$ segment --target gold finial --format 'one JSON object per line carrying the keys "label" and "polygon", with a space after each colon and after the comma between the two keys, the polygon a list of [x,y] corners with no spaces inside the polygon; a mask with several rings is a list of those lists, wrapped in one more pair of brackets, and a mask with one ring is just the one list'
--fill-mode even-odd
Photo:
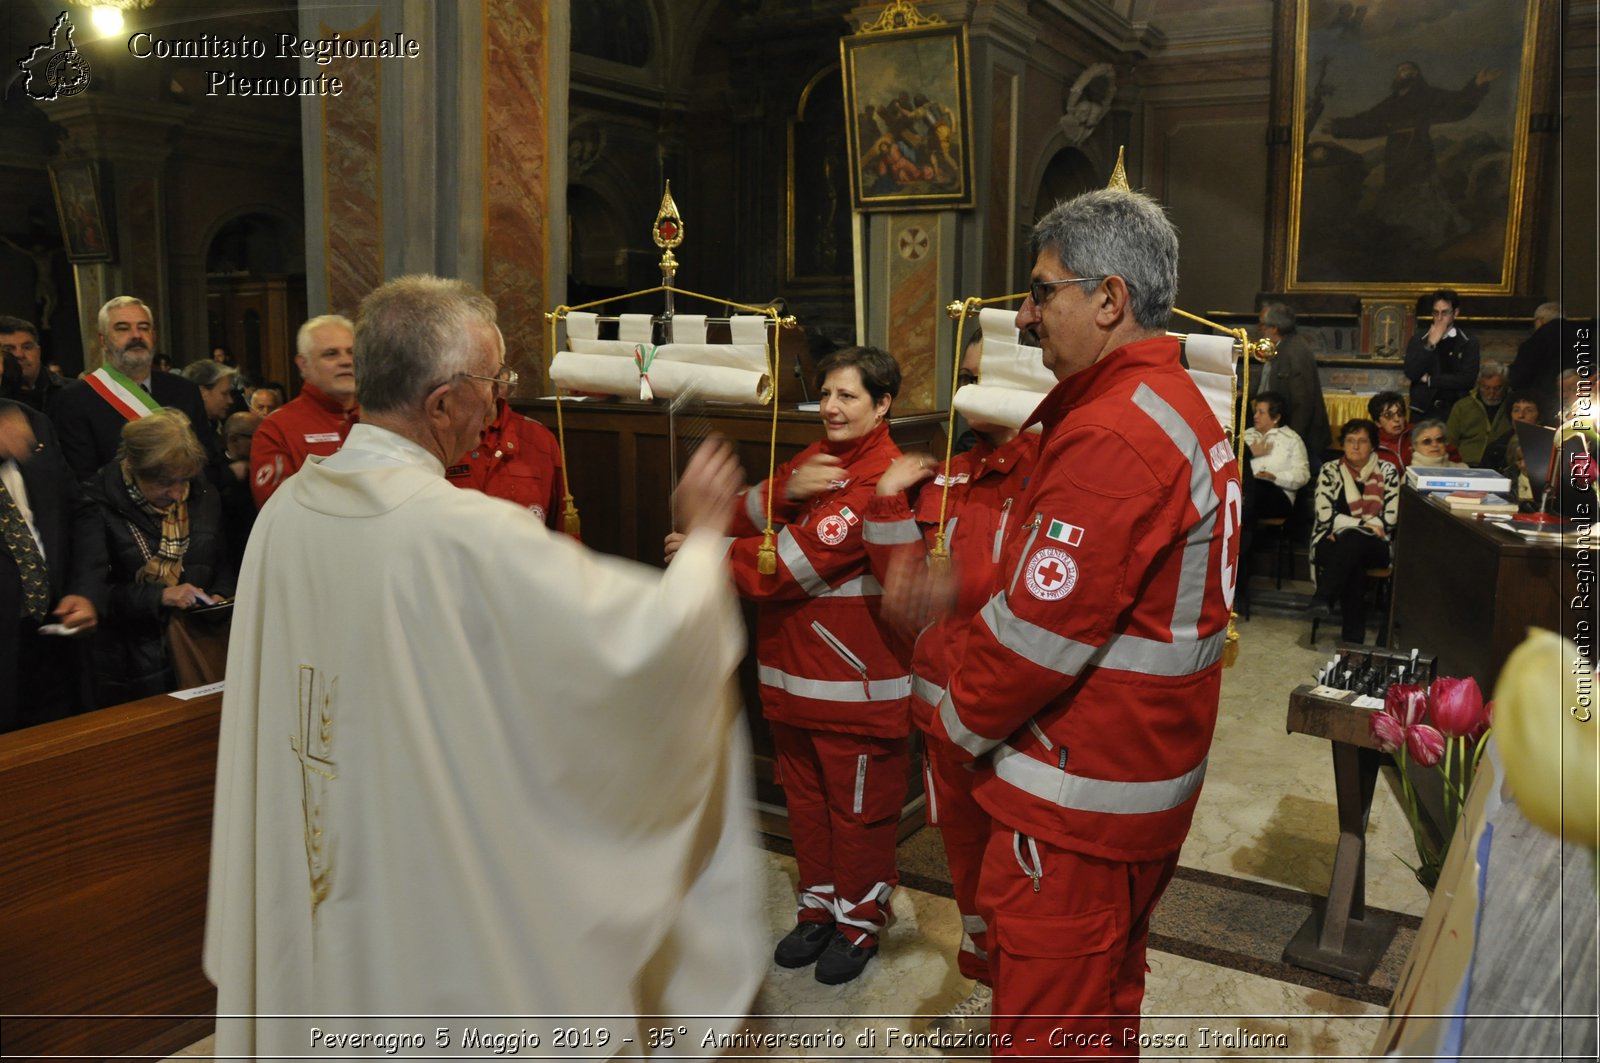
{"label": "gold finial", "polygon": [[678,263],[672,251],[682,243],[684,224],[671,194],[670,179],[667,183],[653,227],[653,239],[656,245],[665,251],[660,266],[664,278],[674,278]]}
{"label": "gold finial", "polygon": [[1124,166],[1124,146],[1120,146],[1115,166],[1106,189],[1126,192],[1131,191]]}

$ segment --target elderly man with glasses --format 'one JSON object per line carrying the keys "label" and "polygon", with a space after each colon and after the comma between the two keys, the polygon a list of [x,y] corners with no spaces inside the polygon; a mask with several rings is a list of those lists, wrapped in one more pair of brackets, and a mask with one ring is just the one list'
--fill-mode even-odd
{"label": "elderly man with glasses", "polygon": [[1158,204],[1142,194],[1104,189],[1059,205],[1035,226],[1037,259],[1017,324],[1038,334],[1044,364],[1059,381],[1029,420],[1042,428],[1038,462],[1002,545],[1001,584],[977,616],[938,705],[930,738],[974,766],[973,796],[993,817],[976,898],[995,977],[992,1027],[995,1055],[1136,1055],[1149,918],[1176,867],[1201,787],[1218,706],[1222,652],[1236,579],[1241,496],[1237,460],[1221,426],[1181,363],[1178,341],[1164,334],[1177,283],[1178,235]]}
{"label": "elderly man with glasses", "polygon": [[300,469],[261,512],[238,589],[222,715],[203,968],[218,985],[217,1054],[245,1058],[291,1057],[333,1031],[404,1045],[421,1030],[449,1055],[478,1043],[528,1047],[529,1015],[556,1018],[603,1051],[645,1043],[645,1016],[695,1016],[697,1035],[736,1031],[764,972],[744,729],[731,680],[746,640],[723,556],[741,470],[726,442],[707,441],[687,464],[674,502],[687,534],[669,571],[591,552],[507,502],[449,486],[445,466],[469,448],[495,416],[504,347],[493,302],[466,282],[411,275],[388,282],[363,299],[354,342],[363,416],[336,454]]}
{"label": "elderly man with glasses", "polygon": [[513,502],[525,508],[553,529],[560,529],[566,489],[560,449],[553,432],[510,407],[508,400],[516,391],[520,378],[516,371],[504,366],[489,380],[496,388],[496,416],[472,447],[448,467],[445,474],[451,483]]}
{"label": "elderly man with glasses", "polygon": [[329,314],[307,320],[298,330],[296,364],[304,382],[298,397],[272,412],[256,432],[250,451],[251,492],[258,508],[312,456],[323,457],[335,453],[360,417],[353,347],[354,334],[351,322],[341,315]]}

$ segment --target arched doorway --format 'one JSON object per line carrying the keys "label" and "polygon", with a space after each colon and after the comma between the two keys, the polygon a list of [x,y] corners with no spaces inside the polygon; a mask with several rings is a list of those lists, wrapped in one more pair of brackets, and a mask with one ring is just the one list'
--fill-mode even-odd
{"label": "arched doorway", "polygon": [[294,228],[276,215],[258,211],[238,215],[219,227],[206,250],[207,339],[206,357],[218,346],[228,350],[231,360],[247,378],[257,382],[272,381],[287,385],[291,394],[298,390],[298,378],[293,368],[295,335],[306,314],[304,250]]}

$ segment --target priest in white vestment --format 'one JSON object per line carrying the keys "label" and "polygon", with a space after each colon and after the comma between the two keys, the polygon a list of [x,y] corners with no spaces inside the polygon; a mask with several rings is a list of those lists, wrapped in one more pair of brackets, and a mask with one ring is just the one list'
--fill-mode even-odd
{"label": "priest in white vestment", "polygon": [[550,530],[516,505],[451,486],[443,469],[475,443],[508,379],[493,303],[464,282],[409,276],[382,286],[363,301],[355,345],[363,417],[339,452],[291,477],[262,510],[249,542],[235,608],[222,717],[204,969],[219,986],[217,1056],[348,1058],[439,1054],[468,1056],[654,1054],[644,1015],[699,1016],[674,1051],[698,1055],[701,1032],[737,1029],[765,968],[745,738],[731,677],[746,644],[720,540],[741,474],[726,444],[705,445],[686,469],[676,502],[689,536],[668,572],[597,554]]}

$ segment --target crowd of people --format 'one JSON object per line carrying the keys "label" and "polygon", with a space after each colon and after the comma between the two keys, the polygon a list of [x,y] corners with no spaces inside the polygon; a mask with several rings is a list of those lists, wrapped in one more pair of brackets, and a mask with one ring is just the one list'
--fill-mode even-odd
{"label": "crowd of people", "polygon": [[[230,600],[257,513],[279,486],[308,462],[336,452],[360,418],[353,361],[354,325],[341,315],[323,315],[305,322],[298,332],[295,362],[303,383],[295,400],[282,402],[282,386],[268,383],[245,388],[224,347],[171,373],[159,367],[156,320],[149,304],[131,295],[107,300],[97,319],[101,366],[71,382],[43,362],[38,328],[21,318],[0,317],[5,376],[0,387],[0,527],[5,530],[0,571],[0,613],[6,614],[3,662],[17,661],[0,672],[0,732],[176,689],[171,643],[178,614]],[[496,384],[497,416],[492,429],[451,462],[450,482],[507,497],[552,523],[565,489],[554,435],[507,405],[516,374]]]}
{"label": "crowd of people", "polygon": [[[1536,509],[1514,427],[1518,422],[1555,425],[1576,397],[1576,373],[1560,371],[1559,346],[1560,305],[1546,302],[1534,314],[1534,330],[1510,367],[1481,357],[1479,342],[1457,321],[1461,302],[1456,292],[1440,288],[1428,298],[1433,315],[1410,339],[1402,366],[1410,395],[1383,389],[1367,400],[1368,417],[1347,420],[1332,437],[1314,357],[1297,331],[1295,311],[1281,303],[1268,303],[1260,312],[1261,334],[1274,342],[1275,353],[1252,382],[1252,426],[1243,434],[1252,481],[1246,487],[1246,553],[1261,521],[1284,521],[1290,533],[1309,537],[1313,579],[1317,587],[1311,608],[1316,616],[1340,615],[1342,636],[1346,641],[1365,642],[1368,573],[1386,568],[1392,558],[1399,487],[1408,468],[1482,468],[1502,471],[1513,484],[1511,493],[1524,511]],[[1308,500],[1298,491],[1311,483]]]}

